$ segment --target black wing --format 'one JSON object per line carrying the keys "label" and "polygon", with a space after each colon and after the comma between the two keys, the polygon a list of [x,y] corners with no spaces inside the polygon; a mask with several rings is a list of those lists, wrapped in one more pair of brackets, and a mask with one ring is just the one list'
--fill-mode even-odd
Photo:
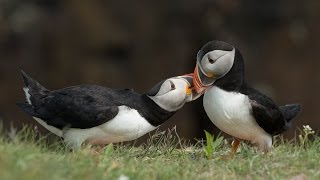
{"label": "black wing", "polygon": [[259,125],[261,127],[268,133],[274,135],[279,134],[287,130],[285,120],[278,107],[272,100],[272,99],[263,94],[257,90],[256,90],[252,88],[246,88],[246,90],[245,94],[248,95],[252,109],[252,114]]}
{"label": "black wing", "polygon": [[102,124],[112,119],[117,115],[119,110],[118,107],[119,102],[116,101],[117,97],[113,97],[117,94],[114,90],[102,87],[96,86],[78,86],[50,92],[45,96],[40,97],[42,98],[33,98],[32,105],[32,109],[25,104],[23,105],[18,105],[21,107],[29,114],[40,118],[48,124],[61,129],[66,127],[79,128],[89,128],[97,126]]}

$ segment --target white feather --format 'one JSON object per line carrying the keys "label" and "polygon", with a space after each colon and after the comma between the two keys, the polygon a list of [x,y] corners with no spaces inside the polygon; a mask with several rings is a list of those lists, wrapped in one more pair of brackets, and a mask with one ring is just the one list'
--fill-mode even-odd
{"label": "white feather", "polygon": [[246,95],[240,93],[232,92],[228,92],[221,89],[213,85],[211,88],[207,90],[203,98],[204,108],[208,116],[215,125],[220,129],[226,133],[240,139],[248,140],[255,144],[258,144],[260,149],[266,151],[270,149],[272,145],[272,140],[271,136],[267,133],[259,126],[254,118],[251,114],[252,109],[250,104],[249,99]]}
{"label": "white feather", "polygon": [[[61,130],[53,126],[48,125],[46,122],[39,118],[33,117],[36,121],[51,132],[58,136],[63,137],[67,145],[72,148],[79,148],[83,142],[88,141],[92,144],[105,144],[117,142],[121,142],[128,141],[136,139],[153,130],[158,127],[153,126],[134,109],[131,109],[125,106],[119,106],[119,112],[115,118],[103,124],[96,127],[85,129],[77,129],[73,128]],[[23,89],[25,93],[26,99],[29,104],[32,105],[30,98],[29,88],[25,87]]]}
{"label": "white feather", "polygon": [[68,146],[72,148],[79,148],[83,142],[87,141],[91,144],[106,144],[110,143],[119,142],[130,141],[136,139],[153,130],[158,127],[153,126],[134,109],[131,109],[125,106],[120,106],[118,115],[113,119],[99,126],[87,129],[76,129],[72,128],[65,131],[63,136]]}
{"label": "white feather", "polygon": [[26,100],[31,106],[32,104],[32,103],[30,99],[31,96],[29,92],[29,88],[28,87],[24,87],[23,90],[25,92]]}
{"label": "white feather", "polygon": [[[57,135],[58,136],[62,137],[63,133],[62,130],[59,129],[53,126],[48,125],[46,122],[39,118],[35,117],[33,117],[37,122],[51,132]],[[27,103],[28,102],[31,106],[32,104],[32,103],[30,99],[31,96],[29,92],[29,88],[28,87],[24,87],[23,89],[25,93]]]}
{"label": "white feather", "polygon": [[51,132],[60,137],[64,136],[63,135],[63,131],[53,126],[47,124],[46,122],[39,118],[35,117],[33,117],[37,122]]}

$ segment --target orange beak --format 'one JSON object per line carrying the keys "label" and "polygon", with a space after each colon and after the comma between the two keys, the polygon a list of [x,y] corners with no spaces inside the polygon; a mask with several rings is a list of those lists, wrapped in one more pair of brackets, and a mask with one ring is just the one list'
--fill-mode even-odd
{"label": "orange beak", "polygon": [[200,94],[204,94],[205,90],[209,87],[207,86],[205,86],[202,82],[199,75],[198,68],[198,64],[197,64],[194,70],[194,75],[193,80],[194,88],[196,92],[196,93]]}
{"label": "orange beak", "polygon": [[183,77],[187,80],[188,80],[188,81],[190,84],[190,86],[187,86],[186,89],[186,93],[187,95],[191,95],[192,93],[192,88],[191,87],[193,82],[192,81],[193,77],[193,73],[189,73],[191,74],[187,74],[180,76]]}

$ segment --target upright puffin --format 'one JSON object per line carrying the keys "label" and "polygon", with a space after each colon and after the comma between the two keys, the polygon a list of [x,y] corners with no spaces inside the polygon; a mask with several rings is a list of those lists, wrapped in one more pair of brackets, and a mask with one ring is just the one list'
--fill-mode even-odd
{"label": "upright puffin", "polygon": [[192,74],[169,78],[160,82],[146,93],[142,94],[137,93],[130,89],[119,90],[93,85],[84,85],[74,86],[52,91],[47,89],[28,76],[25,72],[21,71],[25,87],[23,88],[26,98],[26,102],[17,104],[22,110],[32,116],[41,125],[53,133],[63,138],[69,148],[76,149],[80,147],[83,142],[87,142],[90,144],[104,144],[134,140],[155,129],[168,119],[187,102],[192,101]]}
{"label": "upright puffin", "polygon": [[244,60],[239,50],[231,45],[227,43],[219,41],[210,41],[201,48],[197,55],[197,61],[194,73],[194,86],[196,92],[200,94],[204,93],[203,104],[205,111],[212,122],[221,130],[235,138],[230,156],[233,157],[238,147],[241,140],[247,140],[254,144],[257,144],[259,149],[264,152],[270,151],[272,146],[272,136],[283,133],[291,126],[291,120],[299,113],[301,108],[300,104],[290,104],[282,106],[277,106],[272,99],[246,84],[244,73]]}

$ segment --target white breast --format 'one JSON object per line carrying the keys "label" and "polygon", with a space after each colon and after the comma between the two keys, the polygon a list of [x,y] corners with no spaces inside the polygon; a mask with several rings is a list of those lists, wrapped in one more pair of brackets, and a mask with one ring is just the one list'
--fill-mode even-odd
{"label": "white breast", "polygon": [[270,135],[265,132],[257,123],[254,118],[251,114],[251,107],[249,99],[246,95],[240,93],[232,92],[228,92],[221,89],[215,86],[213,86],[207,90],[204,96],[203,101],[204,108],[208,116],[213,123],[220,129],[226,133],[240,139],[248,140],[253,143],[257,143],[262,146],[266,146],[271,147],[271,139]]}
{"label": "white breast", "polygon": [[120,106],[118,115],[113,119],[99,126],[87,129],[75,129],[71,128],[71,129],[65,131],[64,136],[66,143],[70,146],[76,148],[80,146],[85,140],[92,144],[105,144],[117,142],[121,142],[128,141],[136,139],[153,130],[158,127],[153,126],[145,119],[139,114],[137,110],[129,108],[125,106]]}

